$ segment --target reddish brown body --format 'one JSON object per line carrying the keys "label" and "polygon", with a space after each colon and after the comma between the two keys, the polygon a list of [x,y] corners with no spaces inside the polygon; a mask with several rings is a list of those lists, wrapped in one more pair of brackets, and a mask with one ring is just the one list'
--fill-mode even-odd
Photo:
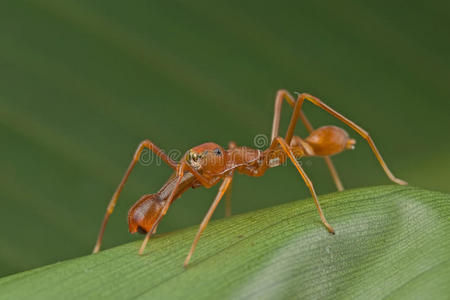
{"label": "reddish brown body", "polygon": [[[224,177],[226,173],[236,171],[243,174],[256,177],[264,175],[267,169],[282,164],[287,158],[287,154],[278,148],[262,151],[244,147],[236,147],[226,150],[214,143],[205,143],[190,150],[186,156],[188,162],[205,177],[210,179],[213,185]],[[291,148],[296,158],[304,156],[325,155],[334,155],[346,149],[351,149],[355,141],[349,138],[347,133],[343,129],[332,126],[325,126],[314,131],[304,140],[297,136],[292,137]],[[156,194],[145,195],[133,205],[128,214],[129,232],[133,233],[137,232],[148,233],[155,224],[176,185],[177,177],[175,173]],[[185,172],[174,195],[173,200],[177,199],[183,193],[191,187],[201,186],[201,184],[191,172]]]}
{"label": "reddish brown body", "polygon": [[[143,196],[133,205],[129,211],[128,216],[129,232],[134,233],[138,232],[142,233],[146,233],[151,230],[161,212],[175,187],[177,179],[176,175],[169,178],[169,179],[157,193]],[[176,199],[189,188],[197,186],[195,185],[196,179],[191,173],[185,173],[174,197]]]}
{"label": "reddish brown body", "polygon": [[[138,232],[145,233],[146,237],[140,249],[141,254],[147,242],[171,204],[188,189],[202,186],[209,188],[222,181],[219,191],[201,225],[185,262],[186,267],[201,235],[219,202],[223,196],[230,188],[234,172],[238,172],[246,175],[255,177],[262,176],[269,168],[277,166],[289,160],[293,163],[308,187],[316,204],[321,220],[330,233],[334,233],[334,229],[327,222],[319,203],[312,183],[296,159],[305,156],[323,156],[339,191],[344,189],[329,156],[337,154],[345,150],[354,148],[355,140],[351,139],[345,130],[334,126],[325,126],[314,130],[301,109],[305,100],[309,101],[335,116],[360,134],[369,144],[388,177],[393,181],[399,184],[407,183],[394,177],[383,160],[374,143],[366,131],[329,107],[317,98],[307,94],[300,94],[296,101],[288,92],[281,90],[277,94],[270,147],[264,151],[243,147],[237,147],[234,143],[230,143],[228,150],[214,143],[206,143],[195,147],[188,151],[178,163],[174,162],[155,145],[147,140],[140,144],[129,167],[108,206],[94,251],[94,253],[99,251],[105,227],[109,217],[113,210],[119,195],[130,173],[139,159],[143,148],[149,148],[176,171],[156,194],[145,195],[133,205],[128,214],[129,231],[133,233]],[[287,101],[294,109],[288,129],[284,138],[278,136],[282,100]],[[304,139],[293,134],[298,118],[311,133]]]}

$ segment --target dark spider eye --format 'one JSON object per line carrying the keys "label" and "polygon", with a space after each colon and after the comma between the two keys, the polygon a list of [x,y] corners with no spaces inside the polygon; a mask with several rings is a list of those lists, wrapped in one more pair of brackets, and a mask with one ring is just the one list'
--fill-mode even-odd
{"label": "dark spider eye", "polygon": [[214,153],[219,156],[220,155],[222,154],[221,150],[218,148],[217,148],[213,150]]}

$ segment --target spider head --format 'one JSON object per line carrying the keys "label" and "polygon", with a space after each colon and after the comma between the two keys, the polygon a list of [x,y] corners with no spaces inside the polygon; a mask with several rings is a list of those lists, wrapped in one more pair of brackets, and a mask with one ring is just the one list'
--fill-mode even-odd
{"label": "spider head", "polygon": [[218,174],[223,173],[226,169],[227,158],[227,154],[225,150],[220,146],[214,143],[206,143],[195,147],[188,151],[185,158],[187,163],[195,169],[203,174],[207,175]]}

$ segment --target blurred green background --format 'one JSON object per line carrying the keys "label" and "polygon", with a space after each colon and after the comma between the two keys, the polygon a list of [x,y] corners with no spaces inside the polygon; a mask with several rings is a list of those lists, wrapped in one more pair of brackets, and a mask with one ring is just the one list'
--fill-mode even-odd
{"label": "blurred green background", "polygon": [[[186,150],[197,144],[212,140],[225,146],[231,139],[242,145],[252,146],[256,134],[270,134],[275,93],[281,88],[315,95],[369,131],[394,174],[416,186],[449,192],[450,147],[450,55],[450,6],[448,1],[275,1],[269,4],[258,1],[1,1],[0,6],[0,202],[0,276],[73,257],[90,254],[107,204],[140,141],[148,137],[162,148]],[[309,197],[309,193],[292,166],[271,169],[263,178],[235,177],[233,189],[233,214]],[[104,249],[141,237],[127,233],[126,212],[142,194],[156,192],[172,172],[167,166],[138,167],[129,180],[107,229],[104,242]],[[364,141],[357,136],[357,149],[335,157],[335,163],[347,188],[390,183]],[[189,190],[171,208],[158,229],[160,233],[200,223],[216,192],[216,188]],[[334,185],[321,158],[309,158],[303,162],[319,194],[335,191]],[[309,103],[304,109],[314,125],[341,124]],[[289,109],[284,106],[282,133],[289,118]],[[215,214],[216,219],[224,216],[223,205]]]}

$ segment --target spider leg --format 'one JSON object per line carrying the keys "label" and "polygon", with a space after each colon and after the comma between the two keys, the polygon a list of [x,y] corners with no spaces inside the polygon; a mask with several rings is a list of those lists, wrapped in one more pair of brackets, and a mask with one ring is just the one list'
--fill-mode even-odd
{"label": "spider leg", "polygon": [[327,105],[318,98],[308,94],[303,93],[298,96],[299,99],[304,99],[309,101],[315,105],[321,108],[335,117],[350,127],[354,130],[366,140],[371,148],[376,157],[389,179],[394,182],[401,185],[407,185],[407,182],[395,177],[389,169],[387,165],[384,161],[374,142],[370,136],[368,132],[352,121],[336,111]]}
{"label": "spider leg", "polygon": [[284,139],[280,137],[275,137],[273,144],[278,143],[294,165],[302,177],[305,183],[309,189],[311,194],[313,198],[318,211],[322,222],[329,232],[334,234],[334,230],[331,225],[327,221],[321,207],[314,188],[313,184],[309,178],[296,159],[296,158],[291,149],[287,143]]}
{"label": "spider leg", "polygon": [[154,144],[148,140],[143,140],[139,145],[128,168],[123,177],[115,192],[112,197],[107,207],[105,214],[99,233],[93,252],[93,253],[97,253],[100,249],[103,236],[109,217],[113,212],[115,206],[117,202],[119,196],[130,174],[140,158],[142,151],[147,148],[153,152],[172,168],[176,170],[177,164],[160,149]]}
{"label": "spider leg", "polygon": [[[286,90],[278,90],[275,102],[274,116],[272,128],[271,141],[273,141],[278,135],[280,118],[281,116],[281,108],[284,98],[288,103],[294,109],[287,132],[285,138],[286,142],[289,144],[294,132],[297,123],[298,117],[300,119],[310,134],[314,129],[313,127],[301,109],[305,99],[299,96],[296,101],[295,101],[293,96]],[[334,181],[338,191],[343,191],[344,189],[343,185],[340,179],[336,169],[330,157],[326,156],[327,157],[323,157]]]}
{"label": "spider leg", "polygon": [[230,217],[232,214],[231,202],[232,190],[232,183],[230,183],[230,185],[226,192],[225,197],[225,217]]}
{"label": "spider leg", "polygon": [[206,227],[222,197],[228,189],[232,181],[232,175],[227,175],[229,176],[226,176],[221,185],[219,189],[219,191],[215,199],[204,218],[200,226],[193,242],[190,250],[185,260],[184,264],[185,268],[188,264],[194,251],[202,233]]}
{"label": "spider leg", "polygon": [[[231,183],[228,189],[225,194],[225,217],[230,217],[232,214],[231,200],[232,196],[232,186],[233,184]],[[235,149],[237,146],[235,142],[234,141],[230,141],[228,145],[228,148],[231,149]]]}

